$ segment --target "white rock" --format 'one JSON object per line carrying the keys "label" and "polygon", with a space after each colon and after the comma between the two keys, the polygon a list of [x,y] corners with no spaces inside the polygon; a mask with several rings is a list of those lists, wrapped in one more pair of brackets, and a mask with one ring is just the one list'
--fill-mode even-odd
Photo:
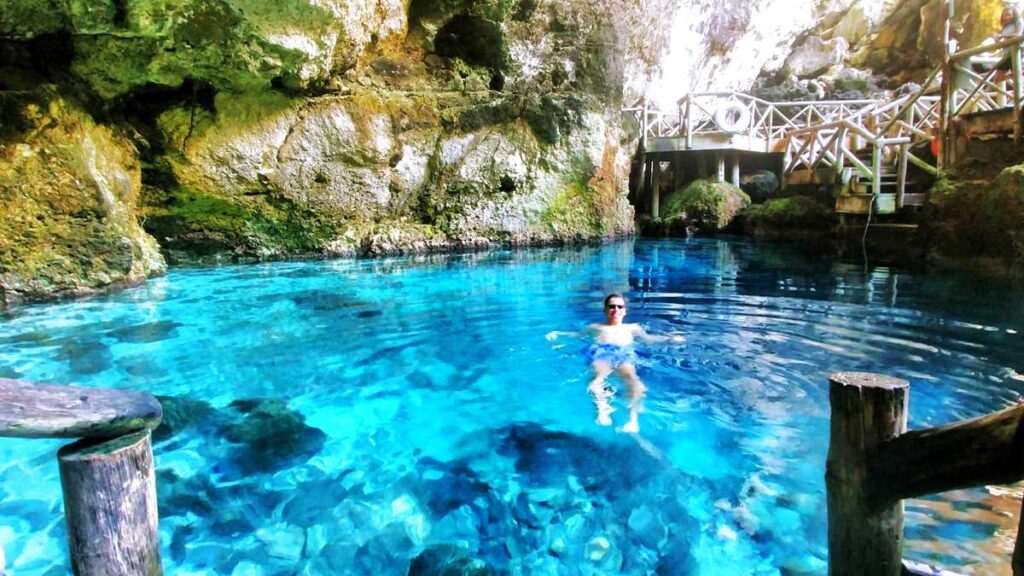
{"label": "white rock", "polygon": [[605,536],[596,536],[588,542],[586,552],[587,558],[593,562],[599,562],[605,558],[611,549],[611,543]]}

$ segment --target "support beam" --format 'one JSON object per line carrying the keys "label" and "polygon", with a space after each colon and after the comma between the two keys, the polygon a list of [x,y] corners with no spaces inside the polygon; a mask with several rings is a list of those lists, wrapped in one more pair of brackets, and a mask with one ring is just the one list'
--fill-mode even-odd
{"label": "support beam", "polygon": [[837,373],[830,376],[831,432],[826,467],[828,518],[829,576],[898,576],[901,572],[901,547],[903,531],[903,502],[879,505],[871,501],[868,489],[868,456],[883,443],[906,432],[909,384],[905,381],[877,374],[863,373]]}
{"label": "support beam", "polygon": [[739,152],[733,152],[732,156],[731,175],[731,183],[739,188],[740,182],[740,156]]}
{"label": "support beam", "polygon": [[715,155],[716,169],[716,182],[725,182],[725,157],[723,152],[716,151]]}
{"label": "support beam", "polygon": [[651,200],[651,216],[656,219],[660,217],[660,179],[661,181],[660,166],[661,162],[657,160],[652,162],[652,177]]}
{"label": "support beam", "polygon": [[1024,413],[1024,403],[978,418],[945,426],[912,431],[886,442],[868,462],[870,482],[868,489],[876,502],[887,502],[973,486],[1012,483],[1024,476],[1024,428],[1021,423]]}

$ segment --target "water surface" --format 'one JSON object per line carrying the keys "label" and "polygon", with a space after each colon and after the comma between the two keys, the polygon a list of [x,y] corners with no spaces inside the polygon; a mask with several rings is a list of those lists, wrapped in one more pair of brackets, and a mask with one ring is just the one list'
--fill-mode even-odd
{"label": "water surface", "polygon": [[[925,275],[853,264],[793,248],[724,240],[637,241],[605,246],[379,260],[289,263],[178,270],[135,289],[82,302],[15,308],[0,319],[0,377],[134,389],[174,398],[166,419],[175,426],[155,438],[163,561],[167,574],[407,574],[442,561],[521,574],[824,574],[827,556],[823,474],[828,438],[828,373],[852,370],[882,372],[911,381],[911,428],[976,416],[1021,399],[1024,292],[962,276]],[[0,439],[0,537],[11,575],[65,574],[66,551],[55,451],[59,442]],[[624,291],[630,302],[627,320],[642,323],[650,333],[685,335],[687,342],[641,346],[639,372],[650,391],[639,437],[594,425],[581,340],[546,341],[543,334],[600,321],[603,294]],[[979,488],[907,503],[907,557],[976,573],[1008,573],[1007,528],[1015,526],[1019,497]],[[616,426],[627,417],[619,397]]]}

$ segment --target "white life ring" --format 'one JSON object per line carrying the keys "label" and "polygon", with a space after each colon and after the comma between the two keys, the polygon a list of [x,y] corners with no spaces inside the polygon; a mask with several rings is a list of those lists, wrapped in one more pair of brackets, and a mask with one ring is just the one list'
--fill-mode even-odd
{"label": "white life ring", "polygon": [[721,131],[732,134],[742,132],[748,127],[750,120],[750,113],[746,107],[736,102],[729,102],[722,105],[715,111],[713,119],[715,123]]}

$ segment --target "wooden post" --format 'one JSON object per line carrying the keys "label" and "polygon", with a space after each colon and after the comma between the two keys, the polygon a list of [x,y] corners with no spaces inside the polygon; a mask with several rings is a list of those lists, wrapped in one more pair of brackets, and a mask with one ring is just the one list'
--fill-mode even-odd
{"label": "wooden post", "polygon": [[901,554],[903,530],[903,512],[902,501],[874,503],[868,489],[867,459],[881,443],[906,432],[909,384],[903,380],[871,373],[837,373],[830,376],[831,434],[826,466],[828,518],[829,576],[898,576],[901,572]]}
{"label": "wooden post", "polygon": [[154,467],[149,430],[145,430],[110,440],[84,439],[62,448],[58,452],[59,467],[64,496],[67,535],[73,574],[77,575],[150,576],[162,574]]}
{"label": "wooden post", "polygon": [[896,208],[901,209],[904,204],[904,197],[906,184],[907,166],[907,159],[909,151],[909,144],[902,144],[897,147],[899,155],[898,160],[896,202]]}
{"label": "wooden post", "polygon": [[875,196],[874,200],[876,203],[881,192],[882,153],[882,145],[876,142],[873,146],[872,163],[872,192]]}
{"label": "wooden post", "polygon": [[660,160],[654,160],[652,163],[652,171],[651,206],[651,216],[656,219],[659,218],[660,206],[660,180],[661,176],[660,171]]}
{"label": "wooden post", "polygon": [[652,179],[653,161],[649,160],[647,156],[645,156],[645,170],[642,199],[649,204],[652,192],[653,178]]}
{"label": "wooden post", "polygon": [[725,157],[723,153],[717,150],[715,154],[716,170],[716,182],[725,182]]}
{"label": "wooden post", "polygon": [[738,187],[740,184],[740,156],[738,151],[734,151],[732,155],[731,176],[731,182],[733,185]]}
{"label": "wooden post", "polygon": [[1021,67],[1021,63],[1020,44],[1015,44],[1011,47],[1012,71],[1014,79],[1013,84],[1014,101],[1013,106],[1013,135],[1015,144],[1020,144],[1022,127],[1021,125],[1022,93],[1024,89],[1021,85],[1022,76]]}

